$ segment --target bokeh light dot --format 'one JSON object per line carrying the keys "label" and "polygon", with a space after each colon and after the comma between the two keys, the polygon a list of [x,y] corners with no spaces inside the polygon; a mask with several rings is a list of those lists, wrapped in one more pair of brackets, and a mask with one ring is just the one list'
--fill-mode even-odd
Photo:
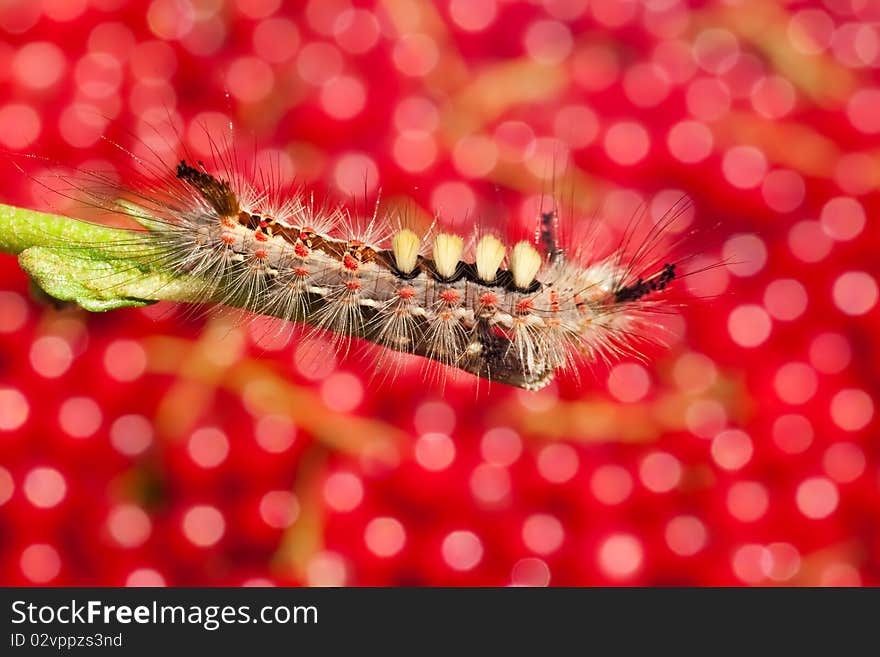
{"label": "bokeh light dot", "polygon": [[800,362],[792,362],[782,365],[777,371],[774,378],[774,389],[781,400],[794,405],[806,403],[815,395],[818,387],[818,379],[814,369],[810,365]]}
{"label": "bokeh light dot", "polygon": [[52,335],[46,335],[35,339],[31,345],[29,356],[30,363],[36,373],[46,378],[56,378],[62,376],[70,367],[73,361],[73,352],[68,342],[63,338]]}
{"label": "bokeh light dot", "polygon": [[731,429],[720,432],[711,442],[711,455],[716,464],[724,470],[733,471],[741,469],[751,460],[753,453],[753,444],[749,435],[740,429]]}
{"label": "bokeh light dot", "polygon": [[187,451],[192,461],[202,468],[212,468],[216,467],[225,461],[229,453],[229,440],[223,431],[215,427],[203,427],[194,431],[187,442]]}
{"label": "bokeh light dot", "polygon": [[511,478],[507,468],[485,463],[477,466],[473,471],[470,478],[470,490],[476,501],[483,507],[497,507],[502,505],[506,502],[511,491]]}
{"label": "bokeh light dot", "polygon": [[441,471],[450,466],[456,455],[455,445],[448,435],[440,433],[427,433],[420,436],[415,444],[415,454],[417,462],[425,469],[431,471]]}
{"label": "bokeh light dot", "polygon": [[494,141],[483,135],[468,135],[458,140],[453,151],[453,160],[456,170],[465,177],[480,178],[485,176],[493,170],[498,160],[498,149]]}
{"label": "bokeh light dot", "polygon": [[321,397],[326,406],[333,411],[341,413],[348,413],[360,406],[364,397],[364,387],[360,378],[350,372],[336,372],[325,379],[321,386]]}
{"label": "bokeh light dot", "polygon": [[766,486],[758,482],[750,481],[740,481],[733,484],[727,492],[727,509],[733,517],[742,522],[755,522],[765,515],[769,507],[769,496]]}
{"label": "bokeh light dot", "polygon": [[616,366],[611,370],[607,382],[609,392],[617,399],[625,403],[632,403],[643,399],[649,392],[651,385],[651,381],[647,371],[643,366],[636,363],[623,363]]}
{"label": "bokeh light dot", "polygon": [[547,481],[560,484],[571,480],[577,472],[579,467],[579,456],[572,446],[561,443],[544,446],[538,454],[537,463],[539,472]]}
{"label": "bokeh light dot", "polygon": [[26,324],[28,317],[28,306],[21,294],[12,291],[0,290],[0,333],[14,333],[20,329]]}
{"label": "bokeh light dot", "polygon": [[527,557],[516,562],[511,573],[511,585],[521,587],[544,587],[549,585],[551,580],[551,573],[549,568],[546,563],[542,559],[531,557]]}
{"label": "bokeh light dot", "polygon": [[36,507],[45,509],[57,506],[65,497],[67,493],[67,487],[66,480],[56,468],[40,466],[33,469],[24,477],[23,490],[28,501]]}
{"label": "bokeh light dot", "polygon": [[394,46],[392,54],[393,62],[400,73],[412,77],[422,77],[434,70],[438,63],[440,55],[436,41],[429,35],[421,33],[410,33],[402,36]]}
{"label": "bokeh light dot", "polygon": [[340,74],[344,65],[344,59],[338,48],[331,44],[323,42],[311,42],[302,46],[298,54],[296,62],[298,74],[306,81],[314,85],[321,85]]}
{"label": "bokeh light dot", "polygon": [[769,579],[779,582],[784,582],[790,579],[796,575],[800,569],[801,563],[800,554],[796,547],[789,543],[781,542],[770,543],[767,548],[770,554],[772,563],[768,573]]}
{"label": "bokeh light dot", "polygon": [[36,584],[45,584],[53,580],[59,575],[62,565],[61,558],[56,548],[48,544],[36,543],[24,549],[20,558],[20,567],[23,574],[27,579]]}
{"label": "bokeh light dot", "polygon": [[546,513],[537,513],[526,517],[522,527],[522,539],[528,549],[540,555],[549,555],[558,550],[562,545],[565,538],[565,530],[558,518]]}
{"label": "bokeh light dot", "polygon": [[858,271],[850,271],[842,274],[834,281],[832,292],[834,303],[845,315],[857,316],[866,314],[876,306],[878,299],[878,286],[876,281],[868,272]]}
{"label": "bokeh light dot", "polygon": [[399,520],[391,517],[378,517],[371,520],[367,525],[364,532],[364,540],[369,550],[377,556],[386,558],[396,555],[403,549],[406,542],[406,533],[404,527]]}
{"label": "bokeh light dot", "polygon": [[226,530],[226,522],[222,513],[215,507],[208,505],[197,505],[190,508],[183,516],[182,529],[186,538],[197,547],[207,548],[213,546],[221,540]]}
{"label": "bokeh light dot", "polygon": [[761,306],[746,304],[735,307],[728,317],[728,331],[734,342],[743,347],[754,348],[764,343],[770,335],[772,328],[772,322],[766,311]]}
{"label": "bokeh light dot", "polygon": [[615,28],[620,27],[630,22],[635,16],[639,8],[639,4],[634,0],[605,0],[602,2],[590,2],[589,7],[595,21],[608,28]]}
{"label": "bokeh light dot", "polygon": [[55,21],[62,22],[66,22],[74,20],[87,10],[89,4],[88,0],[43,0],[40,2],[44,15]]}
{"label": "bokeh light dot", "polygon": [[94,99],[106,99],[115,95],[123,81],[123,73],[121,63],[115,56],[107,53],[90,53],[81,58],[76,64],[74,72],[78,90],[83,94]]}
{"label": "bokeh light dot", "polygon": [[633,489],[633,479],[629,472],[622,466],[607,464],[598,467],[593,473],[590,480],[590,490],[597,500],[607,505],[614,505],[622,503],[629,497]]}
{"label": "bokeh light dot", "polygon": [[267,62],[276,64],[286,62],[293,58],[300,44],[300,33],[295,23],[288,18],[274,17],[262,21],[255,26],[253,34],[253,48],[255,53]]}
{"label": "bokeh light dot", "polygon": [[554,120],[554,134],[558,139],[576,149],[584,148],[594,142],[599,132],[599,122],[596,113],[586,105],[567,105],[559,109]]}
{"label": "bokeh light dot", "polygon": [[235,0],[235,5],[239,12],[252,19],[260,19],[271,15],[278,11],[281,5],[281,0]]}
{"label": "bokeh light dot", "polygon": [[798,259],[810,263],[819,262],[827,256],[832,247],[832,239],[828,237],[819,221],[811,220],[804,220],[793,225],[789,231],[788,240],[789,248]]}
{"label": "bokeh light dot", "polygon": [[639,467],[639,477],[645,487],[653,493],[667,493],[677,487],[682,477],[683,469],[680,461],[674,456],[666,452],[656,451],[645,456],[642,460]]}
{"label": "bokeh light dot", "polygon": [[31,106],[20,103],[10,103],[0,107],[0,144],[12,150],[20,150],[28,147],[36,141],[42,129],[42,122],[39,115]]}
{"label": "bokeh light dot", "polygon": [[855,443],[845,442],[837,442],[827,448],[823,457],[823,468],[825,472],[833,481],[843,484],[853,482],[863,474],[866,468],[866,459],[864,450]]}
{"label": "bokeh light dot", "polygon": [[338,587],[346,585],[348,577],[348,568],[344,559],[341,555],[332,551],[326,550],[318,553],[307,563],[306,578],[308,586]]}
{"label": "bokeh light dot", "polygon": [[138,456],[149,448],[153,440],[153,427],[147,418],[138,414],[128,414],[119,417],[111,424],[110,433],[110,441],[114,448],[119,452],[127,456]]}
{"label": "bokeh light dot", "polygon": [[275,80],[274,74],[270,66],[260,58],[247,56],[238,58],[232,62],[225,75],[226,86],[231,94],[242,102],[251,103],[263,100],[272,90]]}
{"label": "bokeh light dot", "polygon": [[362,112],[366,104],[366,89],[360,79],[353,76],[344,75],[335,77],[328,81],[321,87],[320,98],[322,107],[327,114],[334,118],[341,120],[347,120],[353,118]]}
{"label": "bokeh light dot", "polygon": [[773,440],[780,449],[788,454],[800,454],[810,447],[814,437],[814,430],[809,420],[801,414],[787,414],[779,417],[775,420],[772,429]]}
{"label": "bokeh light dot", "polygon": [[796,172],[785,169],[778,169],[767,174],[762,183],[762,195],[769,208],[777,212],[785,213],[794,211],[802,205],[806,192],[806,185],[802,176]]}
{"label": "bokeh light dot", "polygon": [[839,391],[833,396],[830,406],[830,415],[835,424],[840,428],[846,431],[858,431],[864,428],[872,421],[875,410],[875,403],[869,394],[863,390],[855,388],[848,388]]}
{"label": "bokeh light dot", "polygon": [[19,390],[12,388],[0,388],[0,430],[5,431],[13,431],[21,427],[27,420],[30,414],[30,407],[26,398]]}
{"label": "bokeh light dot", "polygon": [[497,17],[497,5],[496,0],[451,0],[449,4],[449,10],[452,21],[460,28],[469,32],[480,32],[490,27]]}
{"label": "bokeh light dot", "polygon": [[682,121],[672,126],[667,136],[667,146],[673,156],[684,163],[691,164],[704,160],[711,154],[714,144],[714,138],[710,129],[703,123],[696,121]]}
{"label": "bokeh light dot", "polygon": [[648,153],[651,144],[650,137],[646,129],[639,123],[631,121],[622,121],[609,127],[604,137],[603,145],[608,157],[619,165],[627,166],[635,164],[643,160]]}
{"label": "bokeh light dot", "polygon": [[13,72],[17,79],[19,84],[38,90],[46,89],[56,84],[62,76],[66,65],[66,58],[60,48],[50,42],[32,41],[21,46],[16,53],[12,63]]}
{"label": "bokeh light dot", "polygon": [[378,168],[374,160],[367,154],[353,152],[344,155],[338,159],[334,171],[333,180],[339,192],[350,197],[361,197],[365,194],[369,194],[376,190],[379,180]]}
{"label": "bokeh light dot", "polygon": [[852,348],[848,339],[839,333],[821,333],[814,338],[810,345],[809,352],[810,363],[819,371],[828,374],[834,374],[842,371],[850,364],[852,356]]}
{"label": "bokeh light dot", "polygon": [[456,415],[454,409],[448,404],[442,401],[429,401],[421,404],[416,410],[413,417],[413,422],[417,433],[437,432],[447,434],[451,434],[456,425]]}
{"label": "bokeh light dot", "polygon": [[805,480],[797,487],[796,496],[796,503],[798,508],[807,518],[814,519],[826,518],[836,510],[839,500],[839,495],[836,485],[825,477],[812,477]]}
{"label": "bokeh light dot", "polygon": [[117,381],[126,382],[134,381],[144,373],[147,365],[147,355],[144,349],[138,342],[131,340],[116,340],[107,347],[104,354],[104,366],[110,376]]}
{"label": "bokeh light dot", "polygon": [[419,131],[410,131],[397,136],[394,142],[392,150],[395,161],[401,168],[412,173],[418,173],[424,171],[433,165],[437,157],[437,143],[431,134]]}
{"label": "bokeh light dot", "polygon": [[163,587],[167,585],[165,578],[159,571],[151,568],[139,568],[134,570],[128,575],[125,586],[130,587]]}
{"label": "bokeh light dot", "polygon": [[792,46],[801,53],[814,55],[820,53],[829,47],[833,34],[835,25],[833,20],[826,11],[818,8],[807,8],[794,13],[789,20],[787,28],[787,36]]}
{"label": "bokeh light dot", "polygon": [[220,156],[228,150],[230,139],[220,137],[229,135],[233,124],[229,116],[218,112],[202,112],[195,115],[190,122],[186,135],[187,141],[197,153],[205,157]]}
{"label": "bokeh light dot", "polygon": [[396,106],[393,117],[395,127],[401,132],[416,131],[433,132],[439,124],[439,113],[436,104],[430,99],[419,96],[409,96],[400,101]]}
{"label": "bokeh light dot", "polygon": [[623,76],[623,83],[624,91],[627,97],[635,106],[643,108],[654,107],[660,104],[670,93],[671,85],[666,72],[657,64],[647,62],[645,63],[638,63],[630,67]]}
{"label": "bokeh light dot", "polygon": [[300,507],[297,497],[288,490],[273,490],[264,494],[259,503],[259,511],[261,519],[269,526],[276,529],[288,529],[297,519],[300,512]]}
{"label": "bokeh light dot", "polygon": [[287,416],[273,415],[264,415],[257,420],[255,431],[255,438],[259,446],[266,451],[272,453],[283,453],[293,445],[296,439],[296,426]]}
{"label": "bokeh light dot", "polygon": [[352,511],[360,505],[364,496],[364,489],[360,477],[350,472],[340,471],[332,474],[326,479],[323,489],[323,496],[326,503],[334,510],[340,512]]}
{"label": "bokeh light dot", "polygon": [[195,8],[188,2],[180,2],[176,0],[153,0],[146,12],[146,17],[148,25],[153,34],[163,40],[173,40],[182,38],[192,29],[195,17]]}
{"label": "bokeh light dot", "polygon": [[763,240],[758,236],[752,233],[745,233],[733,235],[725,241],[722,251],[722,256],[726,262],[726,266],[729,271],[737,276],[744,277],[751,276],[763,269],[767,261],[768,255],[767,248]]}
{"label": "bokeh light dot", "polygon": [[846,111],[848,118],[854,127],[861,132],[872,135],[880,132],[880,112],[876,111],[880,104],[880,88],[862,88],[854,92],[847,102]]}
{"label": "bokeh light dot", "polygon": [[556,65],[563,61],[572,50],[573,42],[571,31],[565,23],[552,20],[537,20],[529,25],[524,36],[524,43],[526,51],[533,60],[546,65]]}
{"label": "bokeh light dot", "polygon": [[786,78],[774,75],[761,78],[752,88],[750,96],[752,105],[757,113],[768,119],[774,120],[782,118],[793,110],[796,100],[796,94],[794,86]]}
{"label": "bokeh light dot", "polygon": [[737,549],[732,556],[732,567],[735,575],[744,583],[755,585],[766,579],[772,568],[773,561],[771,552],[763,546],[756,544],[747,544]]}
{"label": "bokeh light dot", "polygon": [[0,507],[11,499],[15,489],[14,481],[9,471],[4,467],[0,465]]}
{"label": "bokeh light dot", "polygon": [[697,399],[688,404],[685,414],[685,423],[689,431],[695,435],[704,438],[712,438],[727,425],[727,414],[724,408],[716,399]]}
{"label": "bokeh light dot", "polygon": [[481,456],[490,464],[503,467],[511,465],[517,461],[522,453],[523,448],[521,438],[517,432],[507,427],[496,427],[488,430],[484,433],[480,443]]}
{"label": "bokeh light dot", "polygon": [[100,407],[95,400],[87,397],[73,397],[63,402],[60,407],[58,420],[62,430],[74,438],[86,438],[96,434],[103,421],[103,415]]}
{"label": "bokeh light dot", "polygon": [[461,220],[468,216],[472,216],[477,202],[474,191],[468,184],[461,182],[444,182],[436,186],[431,196],[431,207],[433,211],[443,216],[447,221],[456,219]]}
{"label": "bokeh light dot", "polygon": [[605,539],[599,547],[598,558],[599,566],[604,575],[613,580],[625,580],[634,576],[642,566],[644,554],[643,546],[636,536],[625,533],[616,533]]}
{"label": "bokeh light dot", "polygon": [[333,34],[336,41],[343,49],[352,54],[364,54],[374,47],[378,41],[380,33],[380,28],[378,20],[373,12],[365,9],[355,8],[349,8],[339,13],[333,23]]}
{"label": "bokeh light dot", "polygon": [[469,571],[476,567],[483,558],[484,548],[481,540],[474,532],[467,530],[457,530],[450,533],[444,538],[441,549],[443,559],[450,568],[457,571]]}
{"label": "bokeh light dot", "polygon": [[152,524],[150,518],[142,508],[134,504],[119,504],[111,509],[107,521],[107,528],[111,536],[116,543],[125,548],[135,548],[146,542],[152,532]]}
{"label": "bokeh light dot", "polygon": [[665,530],[665,540],[670,550],[679,556],[686,557],[695,555],[705,547],[708,541],[708,533],[705,525],[699,518],[689,515],[682,515],[672,518],[667,524]]}
{"label": "bokeh light dot", "polygon": [[767,172],[768,163],[765,156],[760,150],[752,146],[735,146],[725,152],[722,163],[723,174],[730,184],[740,189],[747,189],[755,187],[762,183]]}
{"label": "bokeh light dot", "polygon": [[739,54],[739,43],[737,37],[728,30],[720,28],[711,28],[701,31],[695,38],[693,44],[693,55],[696,62],[705,70],[717,74],[723,73],[733,67]]}
{"label": "bokeh light dot", "polygon": [[867,220],[865,211],[861,203],[854,199],[847,197],[835,197],[826,202],[821,211],[820,219],[823,229],[829,237],[839,241],[845,241],[850,240],[858,236],[864,228]]}
{"label": "bokeh light dot", "polygon": [[791,321],[797,319],[805,312],[808,301],[808,294],[804,285],[795,279],[778,279],[771,282],[764,291],[764,305],[769,314],[775,319],[785,321]]}

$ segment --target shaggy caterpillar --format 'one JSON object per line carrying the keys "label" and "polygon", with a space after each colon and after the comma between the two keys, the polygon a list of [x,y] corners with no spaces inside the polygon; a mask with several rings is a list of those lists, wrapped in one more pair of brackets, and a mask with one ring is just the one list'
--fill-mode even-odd
{"label": "shaggy caterpillar", "polygon": [[597,259],[580,249],[568,254],[559,239],[556,212],[539,212],[534,239],[508,244],[498,235],[487,233],[478,238],[433,229],[422,235],[376,212],[361,229],[345,207],[318,204],[302,190],[282,193],[272,184],[262,187],[244,175],[231,158],[216,155],[212,167],[186,156],[170,168],[129,154],[140,170],[127,189],[100,172],[78,172],[86,183],[64,176],[79,199],[99,208],[133,217],[145,230],[134,230],[131,243],[144,247],[141,257],[152,265],[199,281],[198,302],[234,306],[327,331],[337,352],[348,353],[353,337],[367,340],[382,347],[376,367],[389,373],[395,366],[394,354],[412,354],[493,381],[535,391],[547,385],[559,371],[575,369],[579,359],[596,360],[630,352],[652,331],[651,315],[662,305],[661,293],[678,275],[676,264],[653,258],[665,232],[687,204],[678,204],[645,235],[634,250],[626,238],[617,251]]}

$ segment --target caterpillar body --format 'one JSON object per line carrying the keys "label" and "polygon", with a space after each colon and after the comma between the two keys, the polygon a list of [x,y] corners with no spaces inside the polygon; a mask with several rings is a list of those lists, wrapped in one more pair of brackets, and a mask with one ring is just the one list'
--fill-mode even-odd
{"label": "caterpillar body", "polygon": [[654,257],[665,232],[688,203],[678,204],[649,230],[634,250],[623,241],[618,249],[597,259],[584,247],[569,254],[560,243],[557,211],[539,211],[533,238],[510,245],[493,233],[461,235],[432,228],[422,234],[376,211],[363,222],[342,205],[320,204],[302,189],[262,188],[254,182],[266,176],[244,176],[231,160],[215,157],[211,167],[190,158],[179,159],[175,167],[146,162],[129,152],[140,168],[134,185],[123,187],[101,172],[84,172],[89,184],[74,183],[78,198],[96,207],[132,217],[145,229],[132,236],[143,249],[142,258],[175,274],[199,280],[198,302],[230,306],[307,325],[330,336],[334,350],[347,354],[355,337],[381,346],[376,367],[388,376],[400,364],[394,355],[413,354],[440,365],[440,374],[452,367],[487,380],[535,391],[547,385],[559,371],[577,371],[578,360],[605,359],[635,350],[639,340],[650,339],[654,315],[663,305],[662,293],[677,276],[676,263]]}

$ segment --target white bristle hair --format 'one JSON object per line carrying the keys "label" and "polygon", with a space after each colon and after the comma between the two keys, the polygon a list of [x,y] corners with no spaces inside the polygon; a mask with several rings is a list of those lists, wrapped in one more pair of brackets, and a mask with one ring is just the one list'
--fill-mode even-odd
{"label": "white bristle hair", "polygon": [[407,229],[402,229],[393,236],[392,241],[392,250],[395,260],[395,265],[401,273],[407,275],[412,273],[417,265],[419,252],[421,241],[414,231]]}
{"label": "white bristle hair", "polygon": [[460,236],[448,233],[440,233],[435,239],[433,251],[433,257],[438,274],[445,278],[451,278],[455,276],[460,261],[464,250],[464,244],[463,240]]}
{"label": "white bristle hair", "polygon": [[486,282],[493,282],[496,278],[498,270],[502,263],[506,254],[506,247],[498,238],[493,235],[485,235],[479,241],[475,250],[475,262],[477,273],[480,279]]}
{"label": "white bristle hair", "polygon": [[541,266],[542,258],[539,252],[527,241],[520,241],[513,247],[510,258],[510,268],[514,283],[519,289],[526,289],[532,284]]}

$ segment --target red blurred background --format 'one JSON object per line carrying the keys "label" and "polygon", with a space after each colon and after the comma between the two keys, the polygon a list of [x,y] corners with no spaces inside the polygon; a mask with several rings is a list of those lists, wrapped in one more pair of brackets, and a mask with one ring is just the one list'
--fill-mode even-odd
{"label": "red blurred background", "polygon": [[[374,386],[360,359],[313,361],[313,345],[267,339],[267,324],[194,318],[167,304],[95,315],[36,302],[12,256],[0,256],[0,580],[3,584],[186,585],[548,585],[880,585],[880,450],[877,438],[877,270],[880,163],[880,5],[870,0],[687,2],[683,0],[317,0],[283,3],[278,0],[4,0],[0,5],[0,147],[80,166],[111,157],[99,138],[113,126],[157,148],[179,138],[200,154],[205,148],[204,125],[221,132],[230,121],[256,144],[256,158],[276,163],[283,176],[346,194],[375,195],[457,221],[529,222],[541,193],[558,184],[565,215],[601,215],[619,228],[644,204],[656,219],[684,193],[695,199],[690,225],[701,230],[695,267],[727,259],[730,263],[678,284],[687,304],[671,319],[676,338],[650,362],[585,367],[580,382],[566,378],[537,394],[455,381],[444,390],[422,383],[417,362],[392,386]],[[0,180],[2,201],[46,209],[54,201],[11,169]],[[155,140],[155,127],[169,118],[175,129]]]}

